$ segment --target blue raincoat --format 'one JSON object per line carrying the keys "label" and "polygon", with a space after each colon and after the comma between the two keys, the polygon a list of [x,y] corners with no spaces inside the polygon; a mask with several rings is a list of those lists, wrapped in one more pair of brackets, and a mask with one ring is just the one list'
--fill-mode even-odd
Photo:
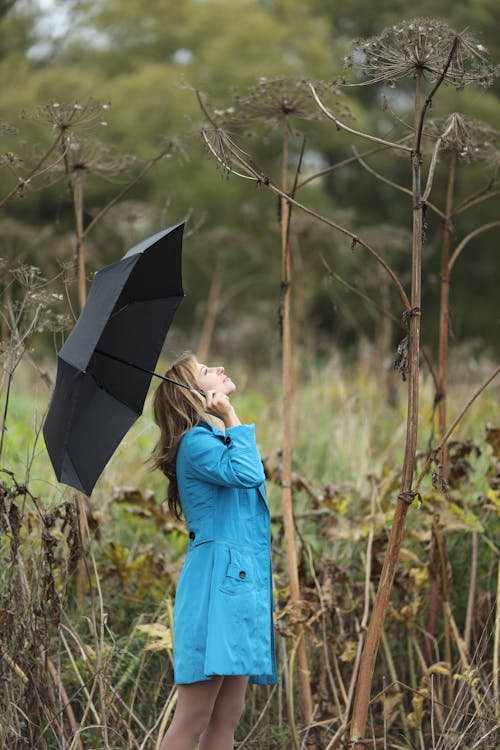
{"label": "blue raincoat", "polygon": [[270,684],[277,682],[272,607],[272,579],[270,545],[270,515],[266,500],[263,469],[255,438],[254,425],[240,425],[226,429],[225,433],[204,421],[184,435],[179,445],[176,467],[179,494],[188,529],[189,546],[177,587],[174,611],[174,666],[176,683],[181,684],[210,679],[213,675],[248,675],[251,683]]}

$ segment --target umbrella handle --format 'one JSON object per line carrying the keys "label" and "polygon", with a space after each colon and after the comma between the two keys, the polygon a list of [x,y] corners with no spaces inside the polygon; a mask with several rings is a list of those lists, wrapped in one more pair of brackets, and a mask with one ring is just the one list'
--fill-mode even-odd
{"label": "umbrella handle", "polygon": [[128,361],[121,358],[98,349],[95,349],[95,353],[99,354],[106,357],[156,377],[184,388],[192,392],[196,392],[200,394],[204,397],[207,396],[203,390],[196,388],[162,375],[131,362]]}

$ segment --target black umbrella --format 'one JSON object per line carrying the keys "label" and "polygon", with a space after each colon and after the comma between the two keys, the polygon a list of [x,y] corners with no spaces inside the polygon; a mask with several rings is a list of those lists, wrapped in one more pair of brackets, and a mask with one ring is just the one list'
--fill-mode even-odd
{"label": "black umbrella", "polygon": [[122,260],[104,268],[96,274],[85,306],[72,332],[59,352],[56,383],[43,430],[46,445],[58,480],[90,495],[97,480],[123,437],[142,412],[149,385],[168,330],[176,310],[183,298],[181,261],[183,222],[149,237],[129,250]]}

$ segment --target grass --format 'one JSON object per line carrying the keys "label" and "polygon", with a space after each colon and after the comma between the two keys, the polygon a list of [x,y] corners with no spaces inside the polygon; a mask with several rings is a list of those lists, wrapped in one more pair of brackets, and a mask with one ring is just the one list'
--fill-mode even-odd
{"label": "grass", "polygon": [[[368,475],[381,473],[384,465],[399,465],[404,449],[404,426],[406,387],[397,374],[392,373],[396,394],[396,403],[391,406],[380,392],[376,378],[362,366],[352,366],[336,356],[330,364],[308,372],[297,380],[294,417],[294,443],[295,469],[319,486],[326,484],[363,486]],[[40,432],[50,395],[46,386],[35,379],[32,371],[22,364],[16,376],[10,402],[2,463],[23,479],[29,472],[31,490],[46,496],[52,492],[59,496],[67,490],[57,485]],[[151,396],[153,384],[141,417],[127,434],[106,468],[93,493],[97,505],[108,500],[116,486],[147,486],[160,498],[166,489],[161,475],[149,471],[147,461],[158,435],[151,414]],[[264,373],[260,378],[251,379],[236,368],[235,379],[244,386],[235,393],[234,402],[242,421],[255,421],[261,454],[276,463],[281,441],[279,377]],[[455,433],[456,438],[477,438],[497,412],[500,383],[494,383],[469,412]],[[450,419],[474,389],[474,385],[488,369],[489,362],[468,367],[462,365],[450,387]],[[420,449],[425,451],[429,438],[434,394],[431,378],[422,373]]]}
{"label": "grass", "polygon": [[[171,599],[186,547],[185,535],[160,510],[167,486],[160,472],[150,473],[146,462],[157,436],[148,399],[143,415],[127,434],[99,480],[91,499],[93,540],[87,547],[84,595],[77,596],[68,521],[46,526],[52,512],[71,513],[73,492],[56,482],[40,432],[49,394],[23,362],[16,374],[10,402],[2,463],[22,483],[27,479],[31,495],[4,495],[19,511],[20,531],[14,532],[10,515],[0,515],[6,529],[0,545],[2,596],[0,607],[7,653],[33,681],[35,695],[26,692],[4,660],[3,698],[19,712],[6,711],[0,739],[15,750],[33,747],[12,738],[27,729],[20,717],[31,706],[33,723],[46,728],[35,746],[47,750],[61,746],[53,738],[72,722],[67,717],[58,725],[53,712],[66,717],[66,701],[72,706],[80,732],[66,745],[72,750],[127,748],[154,750],[160,730],[157,722],[166,717],[174,699],[168,630],[171,626]],[[423,483],[423,509],[410,512],[405,543],[386,627],[387,640],[379,658],[374,693],[397,677],[400,688],[387,688],[386,699],[373,704],[374,747],[453,748],[451,730],[482,750],[496,747],[495,710],[492,703],[494,678],[491,668],[499,516],[490,485],[495,462],[484,440],[484,426],[498,416],[499,383],[495,383],[476,403],[458,429],[455,438],[477,443],[482,453],[470,456],[470,473],[448,503],[432,489],[430,477]],[[295,473],[307,481],[318,497],[315,502],[303,488],[294,492],[300,548],[300,576],[304,599],[302,617],[310,621],[306,634],[312,673],[318,726],[313,728],[321,747],[326,747],[337,730],[359,640],[367,561],[367,539],[372,535],[372,584],[376,581],[388,531],[404,445],[405,386],[395,374],[389,400],[365,356],[355,365],[336,355],[328,365],[298,368],[294,420]],[[479,532],[477,603],[473,625],[476,637],[483,633],[484,651],[464,670],[455,642],[447,643],[454,660],[433,677],[433,704],[430,700],[430,678],[418,657],[430,594],[432,522],[438,514],[446,543],[452,608],[460,633],[466,618],[472,532]],[[238,736],[247,750],[264,747],[279,750],[290,747],[285,674],[289,674],[293,615],[289,610],[282,543],[280,487],[270,480],[268,491],[273,520],[273,546],[281,679],[280,691],[252,690]],[[280,433],[280,393],[277,373],[252,374],[237,365],[230,373],[241,386],[233,398],[242,421],[256,421],[259,447],[270,469],[279,465]],[[449,395],[451,419],[491,367],[487,361],[469,366],[463,357],[456,362]],[[432,433],[433,391],[431,379],[423,371],[419,449],[425,453]],[[446,663],[446,617],[441,611],[434,641],[435,664]],[[463,712],[473,715],[481,710],[475,733],[464,734]],[[49,676],[33,642],[50,655],[54,669]],[[300,518],[315,508],[330,515]],[[460,711],[456,702],[458,685],[464,685]],[[453,704],[453,721],[446,724],[447,706]],[[369,503],[375,489],[375,512],[372,516]],[[482,746],[473,743],[490,733]]]}

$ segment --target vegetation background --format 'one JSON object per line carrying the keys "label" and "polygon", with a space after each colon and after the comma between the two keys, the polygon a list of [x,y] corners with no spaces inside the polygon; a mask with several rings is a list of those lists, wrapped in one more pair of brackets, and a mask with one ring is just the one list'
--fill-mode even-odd
{"label": "vegetation background", "polygon": [[[403,452],[405,384],[391,366],[401,330],[327,272],[323,261],[353,287],[400,315],[398,303],[369,258],[345,239],[296,211],[292,221],[293,320],[295,345],[294,494],[303,603],[300,611],[290,605],[284,555],[279,483],[281,436],[279,368],[280,208],[266,192],[216,170],[199,133],[204,119],[195,91],[201,91],[213,117],[230,120],[240,143],[273,179],[281,178],[282,133],[277,105],[287,91],[295,106],[289,145],[290,166],[296,165],[304,142],[300,181],[351,155],[361,145],[323,120],[299,83],[353,77],[342,64],[354,39],[378,34],[383,28],[412,18],[406,2],[262,0],[93,0],[1,0],[0,5],[0,196],[14,195],[1,206],[2,426],[0,517],[1,742],[7,748],[155,748],[175,702],[171,658],[171,599],[186,546],[184,530],[164,513],[165,482],[145,464],[156,437],[148,406],[104,472],[88,506],[88,538],[81,540],[71,489],[56,484],[40,433],[55,368],[55,356],[79,311],[75,256],[78,245],[78,205],[86,228],[86,277],[119,257],[137,240],[188,217],[184,254],[184,300],[167,341],[162,365],[183,349],[200,350],[231,368],[238,383],[238,408],[242,418],[258,422],[259,441],[268,472],[273,528],[281,687],[252,693],[238,738],[241,747],[330,747],[349,712],[353,669],[371,595],[380,569]],[[498,385],[493,384],[461,424],[452,447],[448,495],[427,480],[421,510],[413,509],[377,668],[370,730],[378,747],[498,747],[499,650],[498,575],[499,488]],[[449,411],[452,419],[498,358],[498,226],[472,240],[453,271]],[[409,252],[409,200],[353,162],[303,185],[299,199],[372,240],[406,282]],[[389,86],[333,89],[351,127],[392,139],[402,131],[409,106],[408,90]],[[495,60],[500,60],[500,9],[493,0],[465,3],[433,0],[419,4],[418,15],[441,19],[458,31],[469,27]],[[441,221],[427,215],[421,332],[431,359],[436,357],[438,339]],[[499,82],[487,89],[445,87],[433,107],[433,119],[455,111],[490,125],[493,140],[500,113]],[[312,725],[302,726],[294,692],[295,622],[305,626],[315,710]],[[499,162],[474,164],[464,154],[457,171],[457,201],[495,184]],[[423,397],[419,442],[422,460],[436,433],[434,382],[422,364]],[[53,142],[62,113],[71,119],[72,160],[50,159],[26,179]],[[492,197],[454,223],[457,242],[477,226],[498,219],[498,198]],[[375,153],[369,164],[394,182],[402,182],[408,165]],[[439,161],[432,202],[445,204],[446,163]]]}

